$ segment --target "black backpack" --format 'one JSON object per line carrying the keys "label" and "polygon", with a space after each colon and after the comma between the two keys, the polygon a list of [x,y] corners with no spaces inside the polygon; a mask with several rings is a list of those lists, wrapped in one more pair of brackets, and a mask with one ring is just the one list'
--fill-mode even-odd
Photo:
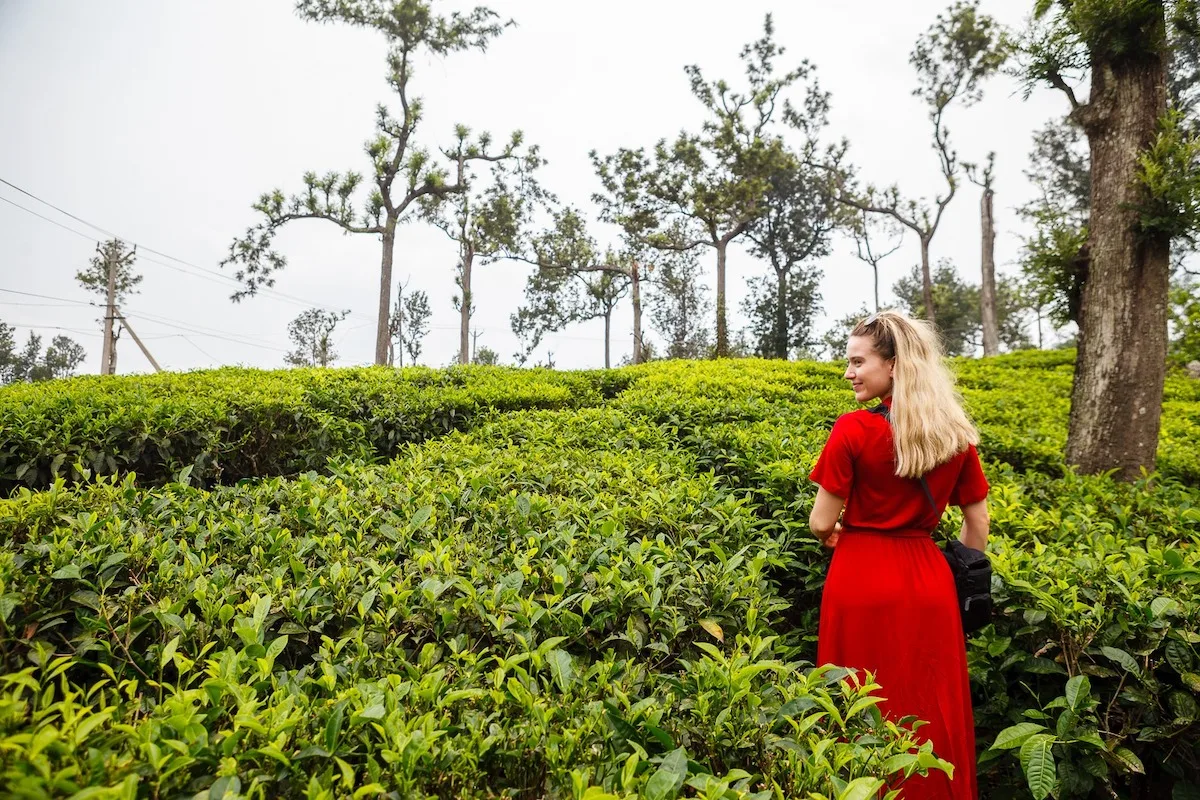
{"label": "black backpack", "polygon": [[[978,630],[990,622],[993,609],[991,590],[992,569],[986,553],[966,546],[955,538],[943,545],[942,551],[950,568],[955,581],[964,633],[969,634]],[[939,516],[934,525],[940,522],[940,515],[927,482],[922,475],[919,481],[932,511]],[[871,408],[869,412],[880,414],[890,423],[890,416],[887,406],[880,404]]]}

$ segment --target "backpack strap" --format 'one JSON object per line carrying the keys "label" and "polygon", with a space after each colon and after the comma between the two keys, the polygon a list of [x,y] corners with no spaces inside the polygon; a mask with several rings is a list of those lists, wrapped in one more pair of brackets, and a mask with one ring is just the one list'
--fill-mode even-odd
{"label": "backpack strap", "polygon": [[[935,528],[940,521],[941,517],[925,476],[921,476],[918,480],[923,490],[930,508],[937,517],[934,523]],[[870,413],[881,415],[890,425],[890,412],[887,405],[880,403],[868,409]]]}

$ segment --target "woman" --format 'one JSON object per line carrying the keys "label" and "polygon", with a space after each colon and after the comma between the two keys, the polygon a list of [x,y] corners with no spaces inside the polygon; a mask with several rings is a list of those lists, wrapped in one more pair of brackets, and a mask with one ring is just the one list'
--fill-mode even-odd
{"label": "woman", "polygon": [[968,548],[985,549],[989,524],[986,502],[988,487],[974,446],[979,436],[961,406],[936,333],[930,324],[887,310],[858,323],[848,340],[846,374],[859,404],[879,398],[887,414],[862,409],[839,417],[810,477],[820,486],[809,521],[814,534],[834,552],[823,592],[818,635],[818,661],[872,672],[881,688],[881,710],[895,721],[910,714],[928,722],[917,734],[930,740],[937,755],[955,765],[953,780],[940,771],[904,782],[905,800],[974,800],[977,796],[974,731],[964,639],[954,580],[944,557],[930,535],[947,504],[963,507],[964,524],[960,539]]}

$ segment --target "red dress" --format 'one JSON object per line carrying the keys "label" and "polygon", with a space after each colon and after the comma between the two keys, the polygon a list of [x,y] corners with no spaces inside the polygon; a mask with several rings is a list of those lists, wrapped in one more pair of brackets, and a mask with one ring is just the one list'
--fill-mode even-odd
{"label": "red dress", "polygon": [[[953,782],[939,771],[924,779],[917,775],[902,784],[904,800],[974,800],[978,797],[974,730],[964,638],[953,578],[942,553],[930,536],[935,517],[919,480],[896,477],[891,426],[883,416],[863,409],[839,417],[809,478],[834,495],[846,499],[840,534],[823,589],[818,636],[818,662],[873,671],[885,700],[879,708],[894,721],[911,714],[929,722],[917,730],[917,737],[931,739],[936,754],[955,765]],[[989,488],[973,446],[925,475],[939,513],[948,505],[965,505],[985,499]]]}

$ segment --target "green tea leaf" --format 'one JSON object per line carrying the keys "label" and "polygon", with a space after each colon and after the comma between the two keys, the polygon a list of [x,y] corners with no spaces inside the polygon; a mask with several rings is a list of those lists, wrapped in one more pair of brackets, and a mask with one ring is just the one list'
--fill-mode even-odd
{"label": "green tea leaf", "polygon": [[1025,741],[1020,750],[1020,761],[1034,800],[1043,800],[1053,791],[1056,780],[1056,768],[1051,748],[1054,742],[1054,736],[1047,734],[1036,734]]}
{"label": "green tea leaf", "polygon": [[1079,711],[1087,701],[1090,695],[1090,682],[1086,675],[1078,675],[1068,680],[1065,691],[1065,695],[1068,707],[1074,711]]}
{"label": "green tea leaf", "polygon": [[992,750],[1011,749],[1021,747],[1032,736],[1046,730],[1045,726],[1034,723],[1019,723],[1003,730],[999,733],[991,746]]}
{"label": "green tea leaf", "polygon": [[683,748],[678,748],[667,755],[654,773],[647,782],[643,791],[647,800],[674,800],[683,784],[687,774],[687,762],[686,753]]}

